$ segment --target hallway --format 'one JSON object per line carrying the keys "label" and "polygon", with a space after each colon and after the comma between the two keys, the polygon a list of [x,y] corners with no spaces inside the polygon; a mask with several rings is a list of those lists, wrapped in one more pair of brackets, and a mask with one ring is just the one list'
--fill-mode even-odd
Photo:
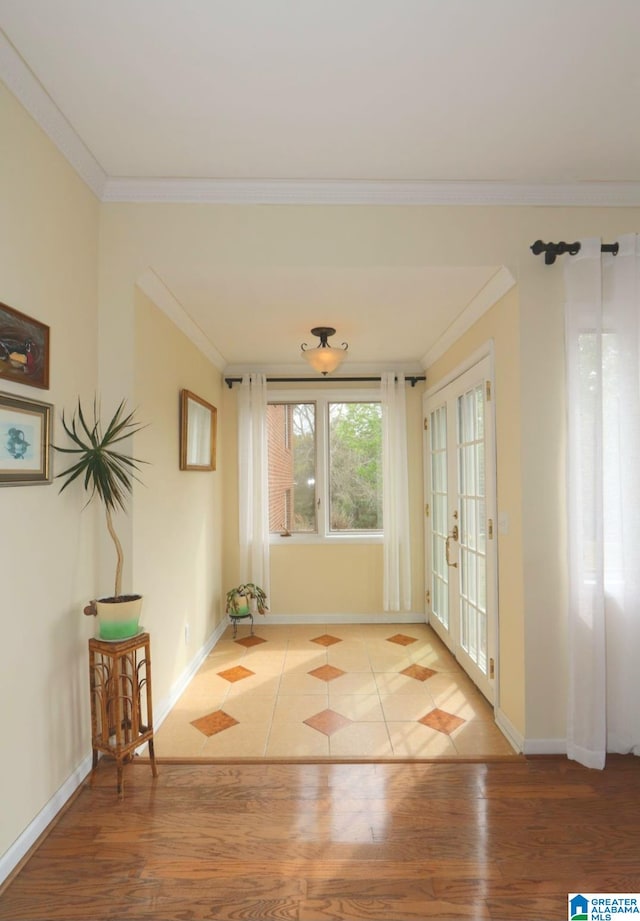
{"label": "hallway", "polygon": [[493,711],[433,631],[426,624],[326,625],[273,625],[258,616],[252,636],[247,622],[240,622],[235,640],[230,626],[156,733],[155,748],[158,758],[179,760],[272,759],[482,759],[518,757],[493,721]]}

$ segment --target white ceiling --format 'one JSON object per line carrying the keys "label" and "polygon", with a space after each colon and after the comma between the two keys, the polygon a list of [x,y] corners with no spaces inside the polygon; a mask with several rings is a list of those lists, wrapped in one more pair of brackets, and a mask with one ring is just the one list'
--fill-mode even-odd
{"label": "white ceiling", "polygon": [[[637,110],[640,87],[640,0],[311,0],[0,0],[0,24],[6,34],[0,52],[3,79],[35,116],[99,196],[107,200],[151,197],[172,200],[284,200],[438,200],[438,191],[505,201],[526,186],[528,194],[557,183],[570,201],[574,183],[612,184],[640,182],[640,119]],[[224,271],[167,263],[152,267],[186,313],[220,352],[222,365],[264,356],[264,337],[287,331],[277,361],[292,361],[303,331],[316,324],[335,325],[358,362],[420,362],[496,273],[500,266],[363,270],[358,266]],[[236,351],[238,323],[243,329],[243,355]]]}

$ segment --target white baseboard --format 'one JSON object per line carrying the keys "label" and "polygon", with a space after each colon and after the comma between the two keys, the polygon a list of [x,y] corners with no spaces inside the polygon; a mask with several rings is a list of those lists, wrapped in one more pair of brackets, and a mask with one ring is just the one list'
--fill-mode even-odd
{"label": "white baseboard", "polygon": [[211,635],[171,687],[169,694],[166,698],[158,703],[154,701],[154,731],[158,728],[166,718],[179,698],[187,687],[212,649],[221,637],[229,625],[226,617],[215,629]]}
{"label": "white baseboard", "polygon": [[529,755],[567,755],[567,748],[566,739],[562,738],[555,738],[553,739],[526,739],[524,745],[524,754]]}
{"label": "white baseboard", "polygon": [[383,612],[376,614],[326,614],[304,615],[279,615],[267,614],[264,619],[260,618],[254,620],[256,624],[264,623],[267,627],[270,623],[279,625],[286,624],[296,625],[313,624],[363,624],[370,625],[374,624],[425,623],[426,619],[424,612]]}
{"label": "white baseboard", "polygon": [[516,729],[500,708],[495,708],[494,715],[496,724],[516,751],[520,753],[524,751],[524,738],[520,732]]}
{"label": "white baseboard", "polygon": [[92,768],[92,755],[88,755],[72,773],[10,847],[0,857],[0,884],[9,876],[47,828],[87,776]]}
{"label": "white baseboard", "polygon": [[527,738],[520,733],[498,707],[495,711],[495,719],[496,723],[508,740],[517,751],[527,755],[566,755],[566,742],[565,738],[545,739]]}

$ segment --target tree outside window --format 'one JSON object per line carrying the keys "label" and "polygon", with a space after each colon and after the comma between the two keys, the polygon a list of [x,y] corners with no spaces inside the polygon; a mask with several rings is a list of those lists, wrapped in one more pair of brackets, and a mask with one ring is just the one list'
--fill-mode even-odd
{"label": "tree outside window", "polygon": [[373,401],[336,401],[320,398],[312,402],[271,403],[268,408],[269,486],[270,529],[272,533],[308,534],[379,533],[382,528],[382,420],[381,403]]}

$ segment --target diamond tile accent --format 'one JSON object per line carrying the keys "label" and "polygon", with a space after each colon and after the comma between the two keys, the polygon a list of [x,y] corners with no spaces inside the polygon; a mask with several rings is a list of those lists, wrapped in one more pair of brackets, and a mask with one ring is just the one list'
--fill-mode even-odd
{"label": "diamond tile accent", "polygon": [[328,634],[324,634],[311,640],[313,642],[323,646],[327,647],[343,641],[341,639],[334,636]]}
{"label": "diamond tile accent", "polygon": [[207,736],[209,737],[238,724],[237,720],[223,711],[219,710],[192,721],[191,725]]}
{"label": "diamond tile accent", "polygon": [[463,719],[440,709],[436,708],[417,721],[424,725],[449,735],[456,729],[467,721]]}
{"label": "diamond tile accent", "polygon": [[436,671],[426,667],[417,664],[413,664],[400,672],[400,674],[413,678],[419,681],[424,681],[436,674]]}
{"label": "diamond tile accent", "polygon": [[397,634],[393,636],[388,638],[387,637],[387,641],[403,646],[407,646],[417,641],[417,639],[403,634]]}
{"label": "diamond tile accent", "polygon": [[326,709],[303,721],[307,725],[329,737],[340,729],[352,723],[352,720],[330,709]]}
{"label": "diamond tile accent", "polygon": [[250,636],[243,638],[235,640],[234,642],[247,648],[252,647],[266,642],[268,641],[256,635],[250,635]]}
{"label": "diamond tile accent", "polygon": [[308,674],[321,680],[328,682],[333,680],[345,674],[344,671],[334,666],[326,664],[311,671]]}
{"label": "diamond tile accent", "polygon": [[232,683],[254,675],[254,672],[242,666],[236,666],[229,669],[216,673],[221,677]]}

